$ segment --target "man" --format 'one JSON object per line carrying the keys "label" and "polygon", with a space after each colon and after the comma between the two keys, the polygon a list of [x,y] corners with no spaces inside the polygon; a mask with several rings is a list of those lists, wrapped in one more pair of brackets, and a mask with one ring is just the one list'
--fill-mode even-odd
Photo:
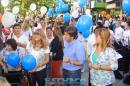
{"label": "man", "polygon": [[115,24],[116,28],[115,27],[114,37],[117,42],[120,41],[121,41],[121,40],[123,36],[124,29],[121,27],[121,23],[120,20],[117,20]]}
{"label": "man", "polygon": [[24,34],[23,33],[22,28],[21,30],[21,25],[19,24],[14,24],[13,28],[13,32],[9,35],[8,39],[15,39],[17,43],[18,47],[18,51],[20,52],[20,55],[22,55],[26,53],[25,50],[26,47],[29,42],[29,41],[28,37]]}
{"label": "man", "polygon": [[76,28],[72,26],[69,26],[65,29],[64,34],[64,47],[65,45],[64,50],[63,65],[63,86],[79,86],[80,84],[81,74],[81,70],[85,62],[85,50],[81,43],[81,41],[80,43],[77,39],[77,32]]}

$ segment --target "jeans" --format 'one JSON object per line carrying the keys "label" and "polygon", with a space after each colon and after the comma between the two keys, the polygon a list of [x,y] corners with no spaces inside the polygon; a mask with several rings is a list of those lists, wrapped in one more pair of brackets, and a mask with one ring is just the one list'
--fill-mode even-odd
{"label": "jeans", "polygon": [[31,73],[32,74],[28,77],[29,81],[29,86],[36,86],[36,81],[38,85],[39,86],[45,86],[45,82],[46,74],[46,68],[45,68],[40,71],[35,72]]}
{"label": "jeans", "polygon": [[63,81],[62,82],[63,86],[79,86],[80,85],[81,73],[81,69],[74,71],[70,71],[63,69]]}
{"label": "jeans", "polygon": [[109,86],[113,86],[113,84],[109,84],[111,85],[106,85]]}

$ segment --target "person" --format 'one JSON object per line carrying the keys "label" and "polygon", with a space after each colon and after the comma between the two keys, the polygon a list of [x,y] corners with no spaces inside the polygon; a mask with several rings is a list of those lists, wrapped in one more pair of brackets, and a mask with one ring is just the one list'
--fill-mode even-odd
{"label": "person", "polygon": [[[51,79],[56,78],[62,78],[61,67],[62,69],[63,55],[63,50],[64,46],[62,33],[60,29],[61,28],[56,27],[58,28],[54,28],[53,33],[54,38],[51,43],[50,46],[50,50],[51,54],[50,52],[52,60],[51,65]],[[62,85],[61,82],[60,85]]]}
{"label": "person", "polygon": [[81,43],[81,41],[80,43],[77,39],[77,31],[75,27],[73,26],[70,26],[66,27],[66,28],[64,32],[64,49],[63,64],[63,86],[79,86],[80,84],[81,74],[81,70],[83,66],[85,63],[85,50]]}
{"label": "person", "polygon": [[46,29],[46,33],[47,39],[49,43],[50,44],[54,38],[53,35],[52,27],[49,27],[49,25]]}
{"label": "person", "polygon": [[93,47],[92,52],[90,55],[90,60],[89,64],[90,70],[90,81],[92,85],[93,86],[112,86],[113,82],[114,84],[115,79],[114,72],[112,71],[117,70],[118,66],[118,59],[121,58],[122,58],[122,56],[114,50],[111,46],[110,33],[108,29],[104,27],[97,27],[99,28],[95,30],[96,40],[96,45]]}
{"label": "person", "polygon": [[114,33],[114,40],[117,42],[121,41],[121,40],[123,36],[124,29],[121,27],[121,23],[120,20],[117,20],[115,24],[116,27]]}
{"label": "person", "polygon": [[124,46],[128,46],[130,49],[130,18],[126,21],[125,25],[125,29],[126,28],[124,32],[123,33],[123,37],[124,41],[123,44]]}
{"label": "person", "polygon": [[[19,53],[17,54],[21,53],[17,50],[17,44],[15,40],[16,39],[8,39],[6,42],[6,46],[0,53],[0,58],[1,56],[0,60],[1,59],[0,65],[2,65],[2,67],[4,70],[4,75],[10,83],[19,82],[18,78],[10,76],[12,74],[16,74],[14,76],[21,73],[21,68],[19,64],[16,68],[11,66],[7,63],[7,59],[8,55],[10,55],[12,53]],[[21,76],[18,77],[21,78]]]}
{"label": "person", "polygon": [[29,44],[28,42],[27,48],[26,48],[28,52],[29,53],[33,55],[35,57],[37,64],[35,69],[31,71],[29,71],[31,78],[29,80],[29,85],[32,86],[36,86],[36,82],[38,85],[39,86],[45,86],[46,70],[46,65],[49,61],[49,52],[50,54],[48,43],[45,35],[43,35],[45,34],[38,31],[35,31],[32,36],[32,38],[30,42]]}
{"label": "person", "polygon": [[0,78],[0,86],[11,86],[7,80],[5,79],[7,78],[1,77]]}
{"label": "person", "polygon": [[34,31],[38,29],[42,29],[41,20],[39,16],[38,15],[35,19],[35,22],[34,27],[35,25]]}
{"label": "person", "polygon": [[23,22],[22,27],[21,27],[23,31],[23,34],[26,35],[26,36],[29,41],[32,35],[32,32],[30,22],[28,19],[25,19]]}
{"label": "person", "polygon": [[16,23],[16,24],[13,25],[13,32],[9,35],[8,39],[15,39],[18,45],[18,49],[21,51],[24,51],[27,45],[27,44],[29,41],[28,37],[24,34],[23,33],[22,28],[21,30],[21,25]]}

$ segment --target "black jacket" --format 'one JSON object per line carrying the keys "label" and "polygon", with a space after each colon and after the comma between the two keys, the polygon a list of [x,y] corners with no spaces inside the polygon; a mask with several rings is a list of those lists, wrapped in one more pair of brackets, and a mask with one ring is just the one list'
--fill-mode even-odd
{"label": "black jacket", "polygon": [[63,60],[63,50],[62,43],[60,42],[58,37],[55,37],[52,41],[50,45],[50,49],[52,58],[52,60]]}

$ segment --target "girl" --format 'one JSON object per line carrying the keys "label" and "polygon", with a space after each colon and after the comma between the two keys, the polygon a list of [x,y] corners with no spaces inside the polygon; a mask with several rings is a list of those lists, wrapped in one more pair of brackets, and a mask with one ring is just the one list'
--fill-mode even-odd
{"label": "girl", "polygon": [[30,86],[36,86],[36,81],[38,85],[39,86],[45,86],[46,69],[46,64],[48,63],[49,59],[49,49],[46,37],[43,33],[41,33],[38,31],[37,31],[33,33],[31,41],[28,45],[27,48],[28,52],[34,56],[37,62],[37,64],[36,68],[32,71],[30,72],[31,74],[31,80],[29,82]]}
{"label": "girl", "polygon": [[64,48],[63,38],[62,34],[59,28],[54,28],[53,34],[54,38],[51,43],[50,46],[51,55],[52,59],[51,72],[51,77],[52,79],[56,77],[59,78],[63,77],[61,75],[61,71],[63,56],[63,46]]}
{"label": "girl", "polygon": [[104,27],[97,27],[99,28],[95,30],[96,39],[96,43],[95,47],[94,47],[92,52],[90,56],[90,60],[89,67],[91,68],[90,70],[90,74],[91,82],[92,86],[112,86],[112,85],[115,80],[114,73],[112,72],[118,68],[118,63],[117,59],[121,58],[122,56],[119,54],[112,48],[111,47],[110,33],[109,30]]}

